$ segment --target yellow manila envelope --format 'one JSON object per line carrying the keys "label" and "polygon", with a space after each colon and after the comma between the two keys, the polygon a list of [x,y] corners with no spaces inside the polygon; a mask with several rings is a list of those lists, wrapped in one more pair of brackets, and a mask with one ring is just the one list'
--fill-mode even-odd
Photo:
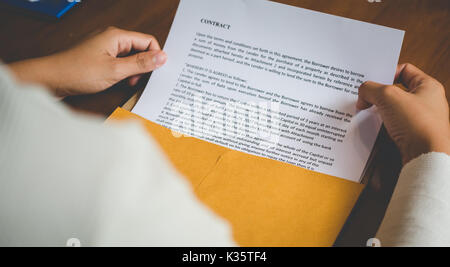
{"label": "yellow manila envelope", "polygon": [[120,120],[137,120],[145,126],[148,132],[159,144],[177,170],[191,183],[197,197],[218,215],[228,220],[232,227],[234,240],[242,246],[329,246],[333,244],[363,189],[363,185],[280,162],[251,155],[233,150],[191,137],[176,138],[170,130],[140,117],[119,107],[109,118],[108,122]]}

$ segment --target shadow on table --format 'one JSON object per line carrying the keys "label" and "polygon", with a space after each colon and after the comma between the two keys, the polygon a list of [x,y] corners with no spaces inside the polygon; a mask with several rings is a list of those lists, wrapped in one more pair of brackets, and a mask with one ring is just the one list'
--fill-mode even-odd
{"label": "shadow on table", "polygon": [[398,179],[401,169],[402,164],[400,155],[395,145],[388,135],[384,127],[383,127],[377,140],[375,147],[376,151],[373,159],[373,163],[368,171],[371,178],[359,199],[336,241],[334,245],[340,247],[357,246],[366,246],[367,241],[371,238],[374,238],[382,221]]}

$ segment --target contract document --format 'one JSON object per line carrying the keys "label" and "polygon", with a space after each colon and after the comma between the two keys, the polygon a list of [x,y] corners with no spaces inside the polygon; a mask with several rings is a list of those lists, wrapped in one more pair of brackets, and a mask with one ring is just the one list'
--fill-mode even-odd
{"label": "contract document", "polygon": [[142,117],[173,130],[174,136],[181,138],[197,138],[236,150],[294,165],[314,171],[357,182],[361,179],[382,123],[374,108],[364,111],[357,111],[356,106],[359,85],[369,80],[385,84],[393,84],[404,35],[403,31],[263,0],[181,0],[173,25],[164,49],[169,59],[162,68],[154,72],[140,100],[133,111]]}

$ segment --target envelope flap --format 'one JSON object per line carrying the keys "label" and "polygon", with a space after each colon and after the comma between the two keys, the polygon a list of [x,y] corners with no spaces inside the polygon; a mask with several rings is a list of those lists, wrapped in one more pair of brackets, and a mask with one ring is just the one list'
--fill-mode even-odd
{"label": "envelope flap", "polygon": [[143,125],[151,136],[155,139],[162,149],[166,154],[176,169],[188,179],[195,188],[215,165],[221,155],[230,149],[206,142],[191,137],[181,136],[180,138],[179,134],[159,125],[149,121],[135,114],[121,108],[117,108],[114,112],[108,119],[109,122],[113,121],[132,120],[137,121]]}

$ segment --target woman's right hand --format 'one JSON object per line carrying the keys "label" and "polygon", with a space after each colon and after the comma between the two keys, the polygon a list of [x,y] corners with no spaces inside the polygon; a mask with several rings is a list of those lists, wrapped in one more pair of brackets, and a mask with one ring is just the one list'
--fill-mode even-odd
{"label": "woman's right hand", "polygon": [[359,89],[359,97],[357,105],[357,109],[366,109],[375,104],[383,120],[388,133],[400,150],[404,164],[425,153],[432,152],[442,152],[450,155],[450,137],[449,106],[445,94],[445,89],[438,81],[426,74],[416,67],[410,64],[404,64],[398,66],[396,77],[396,83],[402,83],[407,89],[407,91],[392,85],[384,85],[373,82],[367,82],[361,85]]}

